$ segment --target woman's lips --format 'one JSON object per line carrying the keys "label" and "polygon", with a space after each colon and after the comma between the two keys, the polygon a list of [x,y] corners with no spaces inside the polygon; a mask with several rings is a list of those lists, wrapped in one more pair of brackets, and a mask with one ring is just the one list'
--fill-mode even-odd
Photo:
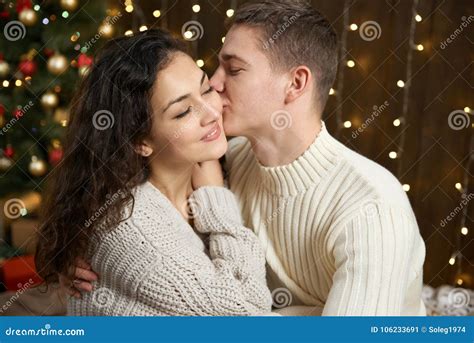
{"label": "woman's lips", "polygon": [[222,130],[221,129],[219,125],[219,124],[216,123],[216,124],[201,140],[205,142],[210,142],[218,139],[221,135]]}

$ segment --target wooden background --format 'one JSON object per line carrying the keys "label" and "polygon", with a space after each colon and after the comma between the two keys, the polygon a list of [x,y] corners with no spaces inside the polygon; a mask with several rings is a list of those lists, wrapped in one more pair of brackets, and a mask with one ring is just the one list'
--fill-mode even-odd
{"label": "wooden background", "polygon": [[[362,39],[359,31],[347,31],[347,58],[356,62],[355,68],[347,68],[343,56],[335,90],[342,78],[343,92],[330,97],[324,116],[330,131],[334,133],[339,132],[339,139],[346,145],[386,167],[398,177],[401,183],[410,185],[409,197],[414,209],[427,248],[424,281],[433,286],[448,283],[454,284],[461,277],[463,286],[474,288],[473,204],[469,204],[465,226],[470,229],[468,235],[461,235],[461,213],[456,215],[444,228],[439,223],[461,204],[461,192],[454,187],[456,183],[468,180],[470,184],[467,194],[473,193],[473,163],[469,169],[469,159],[473,152],[473,138],[474,116],[469,114],[470,126],[461,130],[453,130],[448,124],[449,113],[467,107],[474,108],[473,71],[474,18],[445,49],[439,45],[458,29],[463,21],[474,15],[474,2],[470,0],[419,0],[417,11],[423,19],[416,27],[414,38],[415,44],[424,44],[423,52],[413,51],[411,87],[409,91],[407,116],[401,126],[395,127],[392,122],[402,115],[404,89],[397,87],[397,80],[405,80],[406,74],[413,0],[318,0],[311,3],[327,16],[339,35],[343,37],[345,14],[350,23],[360,25],[367,21],[376,21],[381,27],[380,38],[369,42]],[[165,1],[135,1],[135,12],[130,14],[123,12],[123,1],[111,1],[111,5],[121,10],[125,15],[117,24],[124,30],[137,29],[142,23],[150,27],[164,27],[180,35],[183,24],[190,20],[198,20],[204,28],[204,37],[190,44],[196,58],[205,60],[204,69],[211,75],[217,65],[217,56],[225,30],[226,9],[237,6],[246,1],[199,1],[169,0]],[[374,106],[380,106],[386,101],[390,105],[360,134],[354,139],[352,133],[371,116]],[[352,122],[352,128],[338,130],[337,111],[342,114],[339,120]],[[396,159],[389,158],[389,151],[399,151],[403,134],[404,138],[403,153]],[[458,248],[462,263],[451,265],[447,262]],[[202,10],[196,14],[191,9],[193,4],[199,4]],[[152,12],[158,9],[163,12],[160,18],[154,18]]]}

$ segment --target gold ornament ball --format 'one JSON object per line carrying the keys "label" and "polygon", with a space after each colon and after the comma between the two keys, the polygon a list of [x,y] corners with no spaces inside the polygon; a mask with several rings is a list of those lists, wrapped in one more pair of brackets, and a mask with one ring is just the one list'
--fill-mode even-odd
{"label": "gold ornament ball", "polygon": [[10,70],[10,68],[9,64],[5,61],[1,60],[3,61],[0,61],[0,77],[2,77],[2,78],[7,76]]}
{"label": "gold ornament ball", "polygon": [[57,95],[49,91],[48,91],[41,96],[41,105],[42,105],[44,109],[49,110],[47,109],[52,109],[56,107],[57,107],[59,101]]}
{"label": "gold ornament ball", "polygon": [[61,7],[66,10],[70,11],[74,11],[78,6],[78,1],[76,0],[61,0],[60,3]]}
{"label": "gold ornament ball", "polygon": [[67,109],[61,108],[57,108],[54,113],[54,121],[64,127],[66,127],[69,121],[70,115],[69,111]]}
{"label": "gold ornament ball", "polygon": [[36,156],[32,156],[31,161],[28,168],[30,173],[34,176],[38,177],[42,176],[46,173],[47,167],[46,163],[45,161],[40,159]]}
{"label": "gold ornament ball", "polygon": [[20,12],[18,17],[21,22],[27,26],[32,26],[36,24],[38,18],[36,13],[34,10],[30,9],[25,9]]}
{"label": "gold ornament ball", "polygon": [[90,71],[90,67],[88,66],[81,66],[79,69],[79,74],[81,77],[85,77],[89,72]]}
{"label": "gold ornament ball", "polygon": [[0,159],[0,171],[4,172],[5,171],[9,169],[12,165],[13,162],[11,160],[4,156],[1,156]]}
{"label": "gold ornament ball", "polygon": [[48,60],[47,65],[48,71],[52,73],[53,74],[58,75],[62,73],[68,68],[68,63],[69,65],[67,58],[64,56],[59,54],[55,54]]}

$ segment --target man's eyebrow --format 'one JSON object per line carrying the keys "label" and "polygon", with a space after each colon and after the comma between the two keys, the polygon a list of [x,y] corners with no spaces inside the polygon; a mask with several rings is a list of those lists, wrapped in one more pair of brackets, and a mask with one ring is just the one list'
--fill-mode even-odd
{"label": "man's eyebrow", "polygon": [[[174,104],[182,101],[190,97],[190,93],[183,95],[169,102],[165,109],[164,108],[163,113],[167,111],[168,108]],[[200,81],[200,85],[202,86],[204,82],[206,77],[206,74],[203,70],[202,72],[202,76]]]}
{"label": "man's eyebrow", "polygon": [[245,64],[248,64],[248,62],[238,56],[234,54],[230,54],[224,53],[222,54],[220,54],[219,58],[223,61],[228,61],[232,59],[235,59]]}

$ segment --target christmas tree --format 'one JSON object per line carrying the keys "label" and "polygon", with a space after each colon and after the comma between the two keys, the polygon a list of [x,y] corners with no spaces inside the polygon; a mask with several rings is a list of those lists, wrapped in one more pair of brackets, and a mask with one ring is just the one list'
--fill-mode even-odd
{"label": "christmas tree", "polygon": [[63,155],[62,142],[69,119],[68,109],[74,91],[92,63],[92,56],[102,43],[112,36],[114,20],[121,15],[106,9],[106,2],[100,1],[61,0],[35,2],[30,0],[8,1],[0,0],[0,26],[1,30],[0,49],[0,199],[11,193],[21,193],[29,191],[42,192],[45,188],[49,174],[60,161]]}

